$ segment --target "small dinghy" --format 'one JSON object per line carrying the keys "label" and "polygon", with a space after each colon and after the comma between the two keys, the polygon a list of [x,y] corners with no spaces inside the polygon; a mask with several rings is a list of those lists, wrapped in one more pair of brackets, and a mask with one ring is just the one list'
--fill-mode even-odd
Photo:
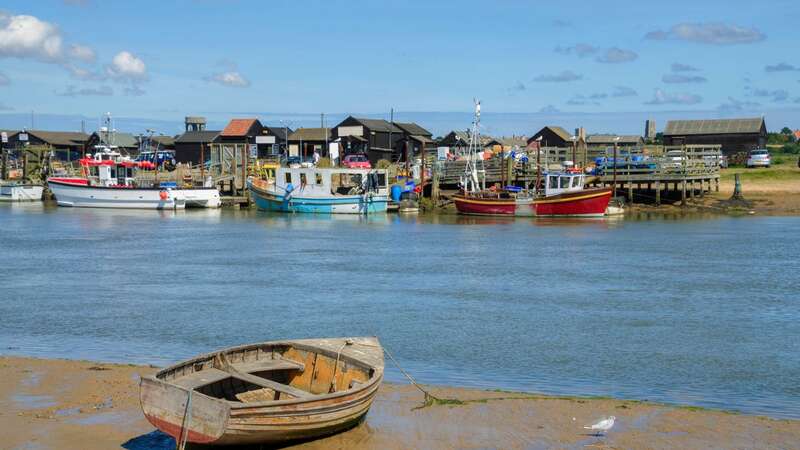
{"label": "small dinghy", "polygon": [[324,436],[352,427],[367,413],[382,380],[384,370],[383,349],[376,337],[361,337],[278,341],[234,347],[197,357],[162,370],[155,375],[142,378],[140,384],[140,400],[144,415],[158,429],[174,437],[179,445],[183,442],[218,445],[265,444]]}

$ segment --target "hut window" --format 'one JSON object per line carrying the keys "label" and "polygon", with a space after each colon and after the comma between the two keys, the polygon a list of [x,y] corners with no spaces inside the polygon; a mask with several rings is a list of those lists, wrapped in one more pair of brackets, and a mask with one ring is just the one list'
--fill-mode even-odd
{"label": "hut window", "polygon": [[315,174],[315,183],[318,185],[322,185],[323,183],[323,178],[321,173],[317,172]]}
{"label": "hut window", "polygon": [[292,181],[291,173],[290,172],[286,172],[288,173],[285,173],[285,183],[290,184]]}

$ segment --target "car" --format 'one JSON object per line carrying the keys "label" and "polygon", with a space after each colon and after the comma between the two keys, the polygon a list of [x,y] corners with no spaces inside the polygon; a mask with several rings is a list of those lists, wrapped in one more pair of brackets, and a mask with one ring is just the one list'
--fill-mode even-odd
{"label": "car", "polygon": [[756,149],[750,151],[748,157],[746,161],[746,167],[750,168],[759,167],[770,167],[771,163],[771,158],[767,149]]}
{"label": "car", "polygon": [[342,162],[342,166],[348,168],[358,168],[371,169],[372,167],[370,162],[366,155],[360,154],[353,154],[345,156]]}
{"label": "car", "polygon": [[664,165],[665,168],[675,169],[679,169],[683,168],[685,163],[686,159],[685,153],[681,150],[668,150],[664,156],[665,160]]}

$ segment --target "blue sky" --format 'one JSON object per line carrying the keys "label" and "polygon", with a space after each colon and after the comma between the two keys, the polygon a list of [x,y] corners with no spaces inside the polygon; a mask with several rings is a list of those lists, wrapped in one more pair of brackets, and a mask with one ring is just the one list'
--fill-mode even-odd
{"label": "blue sky", "polygon": [[[766,115],[770,128],[800,123],[800,61],[796,57],[800,4],[795,1],[684,1],[658,2],[586,1],[535,2],[511,1],[297,1],[191,0],[171,2],[75,0],[4,1],[0,11],[0,127],[13,126],[31,113],[93,118],[109,110],[119,117],[161,120],[172,134],[185,114],[200,114],[220,123],[233,116],[258,116],[269,123],[291,114],[299,125],[314,126],[321,111],[336,119],[350,113],[385,117],[393,107],[402,118],[428,118],[436,132],[468,126],[472,97],[480,98],[488,117],[495,113],[494,129],[501,133],[530,133],[537,124],[562,121],[565,127],[584,125],[591,131],[639,132],[644,118],[716,117]],[[433,117],[430,112],[466,113]],[[75,128],[76,119],[62,123]]]}

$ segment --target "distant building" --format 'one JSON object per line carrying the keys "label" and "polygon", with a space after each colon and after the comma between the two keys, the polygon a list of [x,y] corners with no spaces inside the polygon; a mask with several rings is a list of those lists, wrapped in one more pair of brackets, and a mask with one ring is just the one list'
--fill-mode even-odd
{"label": "distant building", "polygon": [[300,156],[304,161],[310,159],[315,151],[322,157],[328,157],[328,150],[325,144],[331,142],[332,138],[331,128],[299,128],[288,136],[289,156]]}
{"label": "distant building", "polygon": [[618,148],[643,147],[644,141],[643,137],[636,135],[621,135],[599,134],[597,135],[590,135],[586,137],[586,145],[590,147],[613,147],[616,142]]}
{"label": "distant building", "polygon": [[563,128],[559,126],[545,126],[527,140],[527,144],[530,145],[537,141],[540,142],[541,147],[571,147],[573,144],[571,135]]}
{"label": "distant building", "polygon": [[87,144],[89,137],[86,133],[80,132],[48,131],[36,130],[24,130],[9,136],[9,141],[6,147],[11,148],[21,147],[27,145],[34,145],[49,146],[53,148],[57,159],[66,160],[74,160],[80,158],[88,147]]}
{"label": "distant building", "polygon": [[398,151],[403,161],[406,149],[406,141],[408,144],[407,150],[411,159],[415,155],[419,155],[425,149],[433,149],[435,146],[435,142],[433,139],[432,133],[415,123],[409,123],[395,122],[394,124],[404,132],[404,140],[400,143],[401,147]]}
{"label": "distant building", "polygon": [[657,134],[655,120],[647,119],[645,123],[645,127],[644,138],[647,141],[651,141],[655,139]]}
{"label": "distant building", "polygon": [[176,137],[163,135],[159,135],[157,136],[152,136],[151,141],[158,146],[159,150],[175,150],[175,145]]}
{"label": "distant building", "polygon": [[369,159],[373,164],[382,159],[393,161],[399,161],[404,144],[400,145],[406,138],[407,133],[396,125],[382,119],[369,119],[350,116],[333,128],[333,139],[339,139],[343,147],[344,154],[357,153],[366,153]]}
{"label": "distant building", "polygon": [[[465,131],[452,131],[447,134],[438,141],[437,145],[441,147],[448,147],[451,149],[450,154],[460,154],[465,152],[469,146],[471,131],[467,130]],[[481,135],[480,138],[481,142],[480,149],[500,150],[503,146],[502,140],[486,135]]]}
{"label": "distant building", "polygon": [[204,130],[202,131],[188,131],[176,138],[174,142],[175,155],[176,161],[182,163],[197,164],[201,163],[201,156],[206,161],[210,160],[210,145],[216,141],[221,131],[214,131]]}
{"label": "distant building", "polygon": [[206,131],[206,118],[198,116],[185,116],[185,131]]}
{"label": "distant building", "polygon": [[284,127],[264,126],[262,130],[262,136],[256,138],[259,145],[259,157],[274,156],[285,154],[288,144],[288,135],[294,131],[290,128]]}
{"label": "distant building", "polygon": [[739,119],[689,120],[678,120],[668,121],[663,134],[664,145],[721,145],[723,154],[729,154],[748,151],[753,149],[765,147],[767,142],[767,129],[763,118],[744,118]]}

